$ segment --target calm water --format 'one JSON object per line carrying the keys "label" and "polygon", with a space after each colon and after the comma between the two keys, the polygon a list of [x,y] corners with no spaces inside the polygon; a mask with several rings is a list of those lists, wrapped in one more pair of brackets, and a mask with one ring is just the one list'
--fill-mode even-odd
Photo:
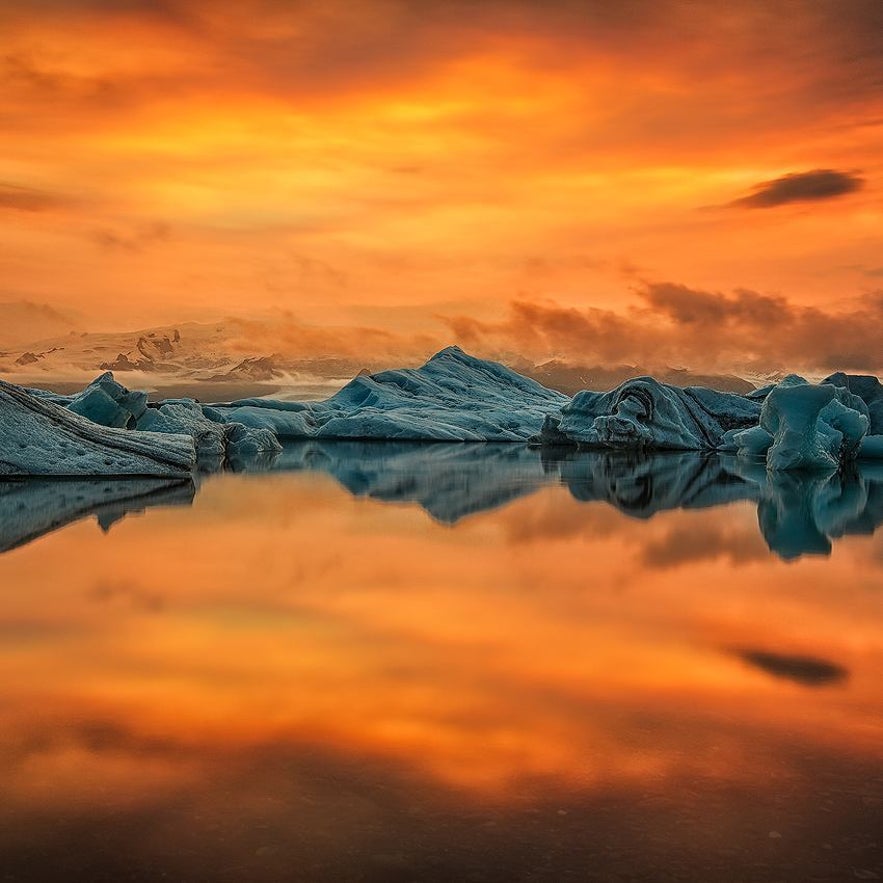
{"label": "calm water", "polygon": [[870,880],[883,878],[883,533],[883,469],[836,477],[768,479],[762,469],[726,460],[679,456],[644,460],[588,455],[557,459],[512,446],[310,444],[290,447],[272,473],[212,476],[199,487],[140,482],[0,483],[0,881],[263,881]]}

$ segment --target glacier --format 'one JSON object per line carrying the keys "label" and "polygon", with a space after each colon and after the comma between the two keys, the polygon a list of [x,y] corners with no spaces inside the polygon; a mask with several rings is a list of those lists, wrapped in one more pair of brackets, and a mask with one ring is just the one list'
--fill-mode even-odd
{"label": "glacier", "polygon": [[447,347],[418,368],[360,374],[324,401],[243,400],[209,405],[183,398],[149,403],[147,393],[128,390],[107,371],[73,397],[3,384],[0,400],[0,470],[8,474],[163,474],[190,469],[205,474],[225,469],[252,470],[271,468],[287,440],[341,441],[524,443],[540,447],[649,452],[660,451],[724,452],[764,464],[769,471],[841,469],[858,460],[883,460],[883,391],[877,377],[837,373],[816,384],[796,375],[749,394],[727,393],[700,387],[679,388],[648,377],[634,378],[607,392],[580,391],[572,399],[497,363],[470,356],[457,347]]}

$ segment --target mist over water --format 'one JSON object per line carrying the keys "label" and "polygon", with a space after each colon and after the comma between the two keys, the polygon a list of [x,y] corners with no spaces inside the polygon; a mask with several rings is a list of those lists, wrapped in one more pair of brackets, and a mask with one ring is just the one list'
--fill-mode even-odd
{"label": "mist over water", "polygon": [[0,702],[1,854],[7,880],[219,880],[868,880],[880,873],[883,802],[883,549],[883,474],[865,466],[846,474],[774,476],[736,458],[539,452],[520,445],[305,443],[287,446],[268,472],[211,476],[200,483],[11,480],[0,483]]}

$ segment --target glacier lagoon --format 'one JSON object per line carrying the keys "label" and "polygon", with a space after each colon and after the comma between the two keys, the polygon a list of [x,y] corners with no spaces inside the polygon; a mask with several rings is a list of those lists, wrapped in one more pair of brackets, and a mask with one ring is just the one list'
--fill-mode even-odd
{"label": "glacier lagoon", "polygon": [[0,665],[3,676],[0,851],[4,873],[11,880],[339,881],[778,880],[874,879],[880,868],[883,777],[883,468],[872,462],[826,472],[769,472],[763,465],[727,454],[594,452],[531,448],[522,444],[426,444],[290,441],[258,471],[192,477],[58,480],[3,477],[0,481]]}

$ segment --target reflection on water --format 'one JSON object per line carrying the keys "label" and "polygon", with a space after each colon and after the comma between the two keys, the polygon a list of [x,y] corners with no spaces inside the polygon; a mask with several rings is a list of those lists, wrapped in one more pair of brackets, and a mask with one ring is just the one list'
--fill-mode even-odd
{"label": "reflection on water", "polygon": [[[763,465],[733,457],[687,453],[646,455],[601,452],[539,451],[518,445],[311,442],[289,444],[274,465],[275,471],[313,471],[331,474],[351,494],[388,502],[415,503],[441,523],[453,525],[466,516],[500,507],[551,484],[564,484],[577,501],[606,503],[635,518],[649,518],[662,511],[711,507],[746,500],[757,503],[759,529],[770,550],[786,560],[806,554],[830,554],[832,540],[851,534],[872,534],[883,521],[883,467],[871,463],[853,467],[846,473],[768,473]],[[195,490],[189,483],[153,481],[81,481],[64,483],[23,480],[0,483],[0,553],[94,512],[105,531],[128,511],[141,512],[147,507],[192,502]]]}
{"label": "reflection on water", "polygon": [[[306,444],[288,447],[273,473],[212,476],[198,489],[153,482],[6,482],[0,491],[0,711],[0,878],[18,881],[275,881],[848,880],[880,877],[883,807],[883,559],[880,473],[776,478],[734,459],[679,456],[637,459],[591,454],[553,457],[516,446]],[[146,511],[105,533],[81,518],[92,511],[105,529],[127,511]]]}
{"label": "reflection on water", "polygon": [[195,489],[191,481],[152,479],[67,480],[37,479],[4,479],[0,483],[0,554],[32,541],[65,525],[91,515],[95,516],[102,530],[106,532],[119,520],[131,513],[139,513],[153,506],[188,505],[193,501]]}

